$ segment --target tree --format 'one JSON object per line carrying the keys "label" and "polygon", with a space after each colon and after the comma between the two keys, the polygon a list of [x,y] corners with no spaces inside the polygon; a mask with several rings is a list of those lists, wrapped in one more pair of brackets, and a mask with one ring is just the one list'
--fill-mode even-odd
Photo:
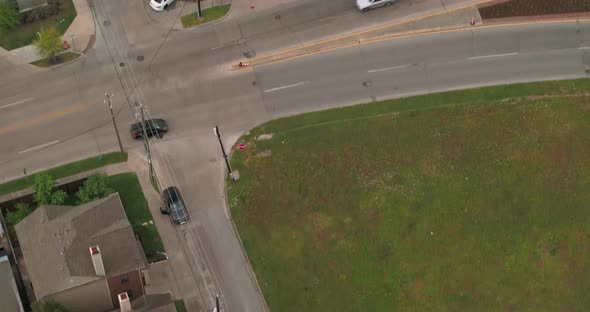
{"label": "tree", "polygon": [[36,301],[32,306],[32,312],[67,312],[67,311],[63,305],[57,302],[52,299],[43,299]]}
{"label": "tree", "polygon": [[20,24],[21,18],[20,14],[16,6],[7,2],[0,4],[0,34],[4,33]]}
{"label": "tree", "polygon": [[32,42],[37,48],[42,57],[48,58],[51,63],[55,62],[57,54],[63,50],[63,46],[61,40],[61,36],[57,30],[53,25],[47,28],[43,28],[40,32],[37,33],[37,38]]}
{"label": "tree", "polygon": [[15,204],[15,210],[8,212],[5,219],[9,234],[12,240],[16,240],[16,233],[14,227],[17,224],[25,218],[30,214],[31,214],[33,210],[28,204],[19,202]]}
{"label": "tree", "polygon": [[76,194],[76,196],[78,199],[77,204],[81,204],[93,201],[107,196],[115,191],[109,187],[107,180],[107,176],[103,174],[94,174],[86,179],[83,185]]}
{"label": "tree", "polygon": [[64,203],[67,195],[64,191],[60,190],[54,190],[55,184],[53,179],[50,175],[46,174],[39,174],[34,177],[34,185],[33,187],[34,193],[33,197],[35,202],[39,205],[46,205],[48,204],[59,205]]}

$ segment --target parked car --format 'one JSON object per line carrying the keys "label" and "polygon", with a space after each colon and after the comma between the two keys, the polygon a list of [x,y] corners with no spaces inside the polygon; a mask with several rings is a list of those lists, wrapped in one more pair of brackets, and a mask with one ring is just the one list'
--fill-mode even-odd
{"label": "parked car", "polygon": [[161,213],[170,215],[172,222],[179,224],[184,224],[188,222],[189,218],[188,212],[183,198],[178,188],[174,186],[166,188],[163,192],[162,196],[165,206],[165,207],[160,208]]}
{"label": "parked car", "polygon": [[[157,135],[157,137],[162,137],[162,135],[168,131],[168,126],[165,120],[161,119],[149,119],[145,121],[146,126],[146,130],[148,137],[150,136]],[[142,137],[144,133],[143,130],[142,124],[143,123],[139,122],[132,125],[130,130],[131,134],[134,139],[138,139]]]}
{"label": "parked car", "polygon": [[175,1],[173,0],[150,0],[150,5],[152,8],[153,9],[157,11],[162,11],[165,9]]}
{"label": "parked car", "polygon": [[384,6],[389,6],[395,3],[398,0],[356,0],[356,4],[358,9],[364,12],[368,11],[368,10]]}

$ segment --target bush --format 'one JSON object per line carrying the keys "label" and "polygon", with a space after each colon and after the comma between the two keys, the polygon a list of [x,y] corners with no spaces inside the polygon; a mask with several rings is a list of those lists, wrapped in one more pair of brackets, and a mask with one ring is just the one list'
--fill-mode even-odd
{"label": "bush", "polygon": [[20,14],[16,6],[11,3],[4,3],[0,5],[0,34],[4,33],[20,24]]}
{"label": "bush", "polygon": [[115,191],[108,185],[107,176],[103,174],[95,174],[87,178],[87,179],[79,190],[76,194],[77,200],[78,205],[90,202],[107,196]]}
{"label": "bush", "polygon": [[39,174],[34,177],[34,185],[33,187],[34,193],[33,197],[35,202],[39,205],[46,205],[50,204],[55,205],[59,205],[64,203],[67,195],[64,191],[60,190],[54,190],[55,184],[53,179],[50,175],[46,174]]}

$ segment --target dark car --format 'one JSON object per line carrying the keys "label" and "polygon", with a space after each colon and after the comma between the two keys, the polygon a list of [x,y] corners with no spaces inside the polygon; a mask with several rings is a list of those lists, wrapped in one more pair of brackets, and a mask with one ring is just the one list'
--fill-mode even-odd
{"label": "dark car", "polygon": [[[168,131],[168,126],[165,120],[161,119],[149,119],[145,121],[146,126],[146,130],[148,137],[155,135],[158,137],[162,137],[162,135]],[[143,123],[139,122],[132,125],[130,130],[131,134],[134,139],[139,139],[144,135],[143,130],[142,124]]]}
{"label": "dark car", "polygon": [[169,214],[172,221],[177,224],[182,224],[187,223],[189,218],[187,209],[183,198],[178,188],[174,186],[165,189],[162,194],[163,199],[165,207],[161,208],[161,213],[165,214]]}

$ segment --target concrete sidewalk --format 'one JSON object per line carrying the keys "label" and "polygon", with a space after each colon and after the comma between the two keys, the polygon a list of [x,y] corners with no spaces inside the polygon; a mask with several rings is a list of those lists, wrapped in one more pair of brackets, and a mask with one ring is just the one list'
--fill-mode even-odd
{"label": "concrete sidewalk", "polygon": [[127,164],[131,172],[135,172],[139,180],[153,218],[163,243],[168,260],[150,266],[151,281],[149,287],[146,287],[147,293],[160,293],[171,292],[174,299],[183,299],[186,305],[188,311],[205,311],[204,306],[199,297],[198,289],[185,255],[182,249],[174,226],[167,215],[162,215],[159,208],[163,205],[159,195],[151,184],[149,177],[149,172],[146,157],[139,152],[133,151],[129,151]]}
{"label": "concrete sidewalk", "polygon": [[[68,28],[62,37],[62,41],[67,41],[70,45],[69,51],[85,52],[90,42],[93,42],[95,34],[95,26],[93,17],[87,0],[72,0],[77,12],[76,18]],[[38,52],[37,48],[33,44],[7,51],[0,47],[0,56],[7,54],[20,61],[13,61],[12,64],[27,64],[42,59]]]}

